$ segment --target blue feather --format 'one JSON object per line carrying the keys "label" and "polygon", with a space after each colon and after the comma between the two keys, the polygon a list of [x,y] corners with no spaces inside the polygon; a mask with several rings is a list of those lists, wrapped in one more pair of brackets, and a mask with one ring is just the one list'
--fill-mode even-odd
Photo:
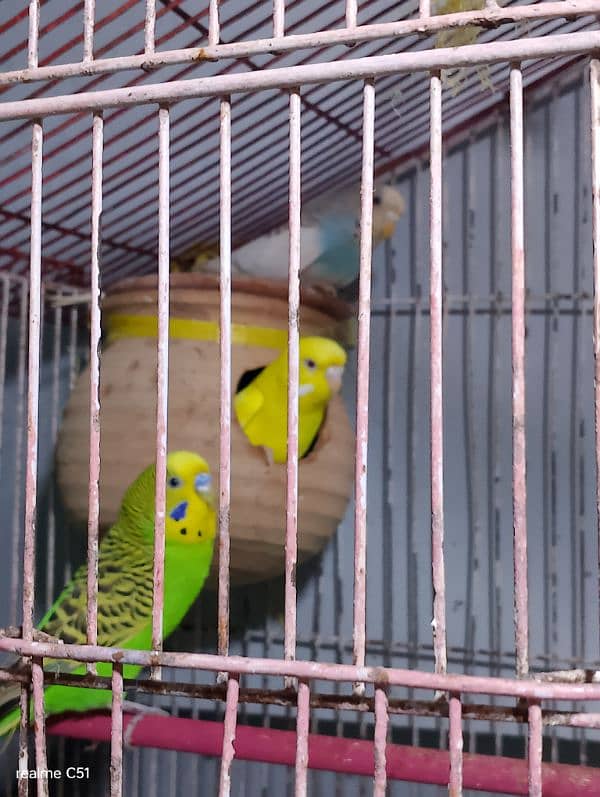
{"label": "blue feather", "polygon": [[212,481],[210,474],[206,473],[201,473],[196,476],[195,483],[195,487],[198,493],[205,493],[210,492],[211,485]]}
{"label": "blue feather", "polygon": [[185,518],[187,512],[188,502],[184,501],[177,505],[171,510],[170,515],[171,518],[176,521],[179,521]]}
{"label": "blue feather", "polygon": [[311,265],[310,270],[313,276],[340,284],[350,282],[357,276],[359,263],[359,250],[357,230],[357,219],[349,214],[329,213],[323,216],[320,226],[320,237],[322,244],[322,251],[317,260]]}

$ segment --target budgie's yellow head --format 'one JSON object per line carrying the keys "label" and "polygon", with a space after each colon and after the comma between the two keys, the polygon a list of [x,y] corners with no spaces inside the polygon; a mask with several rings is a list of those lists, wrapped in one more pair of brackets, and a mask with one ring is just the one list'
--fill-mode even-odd
{"label": "budgie's yellow head", "polygon": [[169,454],[167,458],[167,475],[165,529],[165,540],[191,544],[213,540],[216,534],[216,516],[213,504],[212,478],[207,462],[197,454],[186,451],[177,451]]}
{"label": "budgie's yellow head", "polygon": [[327,403],[341,388],[343,373],[347,357],[345,350],[334,340],[322,337],[315,336],[300,338],[299,351],[300,356],[299,371],[299,401],[301,406],[313,406]]}
{"label": "budgie's yellow head", "polygon": [[376,243],[389,238],[394,234],[395,228],[398,221],[405,211],[405,200],[398,190],[388,185],[381,184],[376,186],[373,197],[373,238]]}
{"label": "budgie's yellow head", "polygon": [[[212,480],[208,464],[202,457],[190,451],[176,451],[167,455],[167,472],[165,518],[165,544],[175,543],[196,544],[214,540],[216,533],[216,515],[213,504]],[[155,503],[155,465],[145,469],[126,492],[121,506],[119,520],[125,527],[138,529],[153,536]]]}

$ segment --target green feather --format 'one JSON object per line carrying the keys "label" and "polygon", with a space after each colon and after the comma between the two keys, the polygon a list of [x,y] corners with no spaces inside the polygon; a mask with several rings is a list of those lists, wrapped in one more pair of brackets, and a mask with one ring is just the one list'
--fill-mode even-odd
{"label": "green feather", "polygon": [[[99,645],[132,649],[151,650],[152,636],[153,557],[154,535],[154,466],[145,470],[126,492],[117,521],[102,541],[99,548],[98,571],[97,637]],[[165,550],[163,632],[165,639],[179,625],[200,591],[208,574],[212,559],[214,538],[214,513],[211,513],[213,527],[204,540],[192,545],[166,539]],[[82,565],[38,625],[39,630],[70,644],[85,644],[87,637],[87,565]],[[72,711],[83,711],[108,707],[111,702],[111,690],[54,685],[45,688],[44,702],[46,716]],[[14,730],[19,725],[19,709],[13,707],[20,690],[18,685],[8,684],[0,688],[0,737]],[[44,666],[46,671],[84,675],[86,666],[72,661],[45,659]],[[124,665],[123,672],[124,678],[135,678],[141,670],[140,666]],[[113,665],[99,662],[97,669],[98,675],[111,677]]]}

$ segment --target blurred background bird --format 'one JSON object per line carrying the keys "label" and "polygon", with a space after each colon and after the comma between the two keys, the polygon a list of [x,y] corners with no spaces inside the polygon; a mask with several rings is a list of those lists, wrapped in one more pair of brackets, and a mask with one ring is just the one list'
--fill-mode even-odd
{"label": "blurred background bird", "polygon": [[[125,492],[117,521],[100,543],[98,567],[97,640],[99,645],[150,651],[152,640],[153,563],[155,508],[155,465],[143,471]],[[163,636],[168,637],[181,622],[202,588],[212,561],[216,524],[209,467],[203,458],[192,452],[178,451],[168,455],[166,495]],[[87,640],[87,565],[82,565],[39,624],[38,629],[53,638],[71,644],[84,644]],[[47,716],[72,711],[81,711],[109,707],[112,693],[108,690],[56,685],[45,688],[45,712]],[[14,706],[20,695],[20,685],[10,683],[0,689],[0,737],[12,731],[19,725],[19,708]],[[44,668],[49,671],[84,675],[86,666],[72,661],[45,659]],[[124,678],[135,678],[142,667],[126,664],[123,669]],[[99,676],[110,676],[112,668],[109,663],[98,663],[97,669]]]}
{"label": "blurred background bird", "polygon": [[[234,401],[235,416],[252,446],[263,446],[269,464],[286,462],[287,453],[287,397],[288,357],[286,348],[279,356],[264,368],[245,374],[240,381]],[[299,346],[299,408],[298,453],[300,459],[312,449],[325,417],[329,401],[340,389],[347,356],[343,348],[335,341],[327,338],[314,336],[301,338]]]}
{"label": "blurred background bird", "polygon": [[[360,185],[340,191],[331,191],[309,202],[301,208],[300,267],[303,284],[328,286],[332,289],[340,289],[356,280],[359,268],[360,218]],[[232,253],[232,274],[287,281],[289,253],[288,223],[241,246]],[[388,185],[378,184],[373,193],[373,248],[392,236],[398,221],[405,210],[405,202],[398,190]],[[190,270],[216,272],[219,268],[219,258],[202,252],[197,256]]]}

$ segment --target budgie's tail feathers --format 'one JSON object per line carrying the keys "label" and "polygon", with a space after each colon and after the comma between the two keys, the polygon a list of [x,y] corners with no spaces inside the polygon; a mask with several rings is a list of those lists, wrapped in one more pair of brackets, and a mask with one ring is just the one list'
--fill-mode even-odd
{"label": "budgie's tail feathers", "polygon": [[13,682],[9,682],[0,686],[0,752],[2,752],[4,745],[3,737],[8,735],[7,743],[19,725],[20,717],[19,701],[21,688],[19,683]]}

